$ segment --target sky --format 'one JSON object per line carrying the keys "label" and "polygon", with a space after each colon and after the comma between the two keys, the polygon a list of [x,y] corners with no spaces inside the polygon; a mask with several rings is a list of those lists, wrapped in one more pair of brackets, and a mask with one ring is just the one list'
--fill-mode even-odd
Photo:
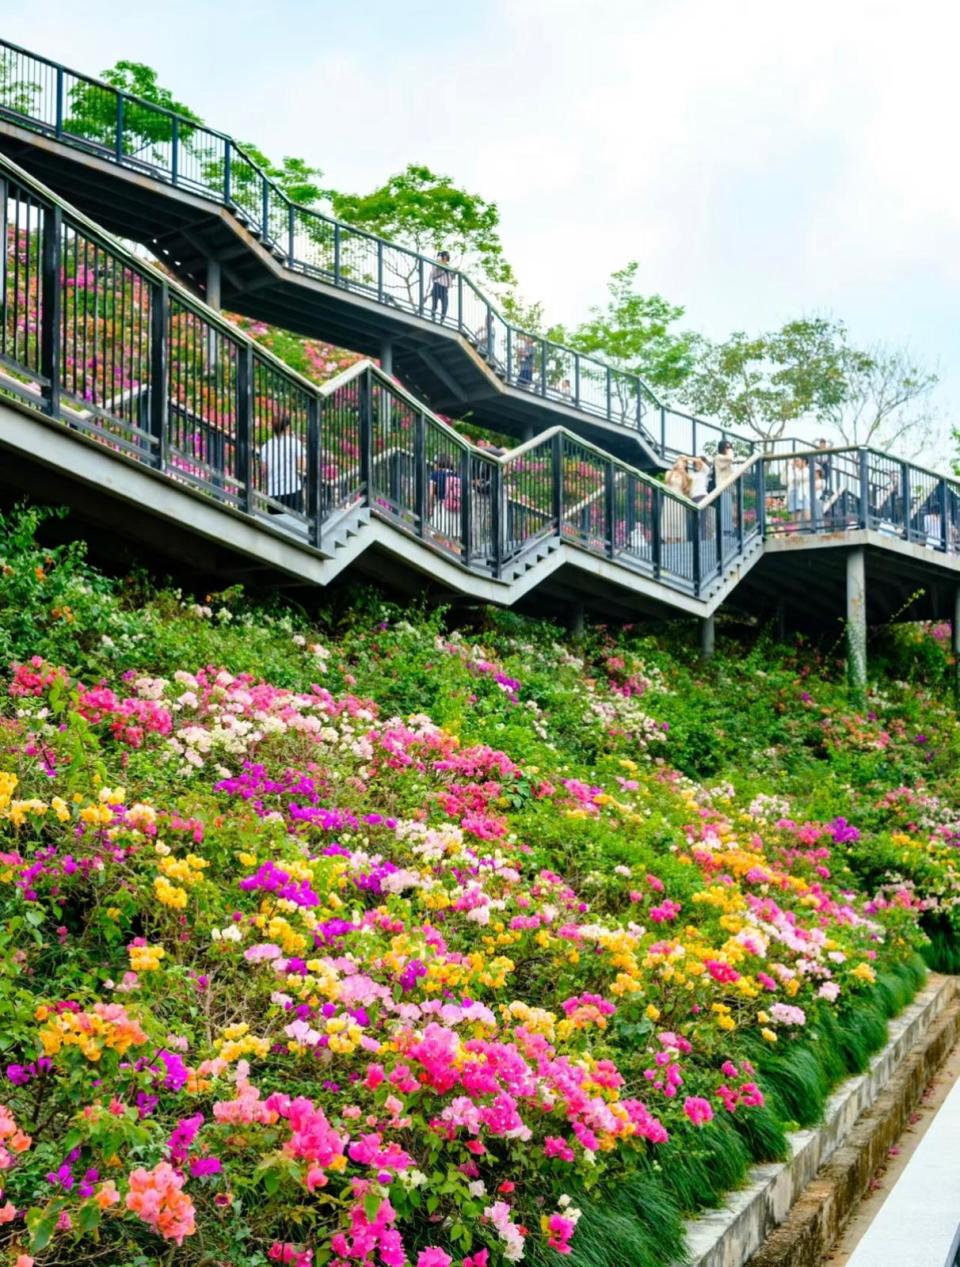
{"label": "sky", "polygon": [[959,5],[953,0],[805,0],[804,4],[749,0],[491,0],[476,5],[428,0],[268,0],[166,0],[162,5],[53,0],[32,6],[0,0],[3,37],[92,74],[123,58],[152,64],[161,83],[215,127],[257,144],[271,156],[299,155],[318,165],[333,188],[365,193],[411,161],[425,163],[499,205],[504,247],[527,300],[543,300],[547,320],[574,324],[605,299],[606,278],[631,259],[639,261],[639,285],[686,308],[684,324],[713,338],[771,328],[799,315],[842,317],[856,343],[905,346],[939,371],[944,435],[960,411],[960,170],[957,160]]}

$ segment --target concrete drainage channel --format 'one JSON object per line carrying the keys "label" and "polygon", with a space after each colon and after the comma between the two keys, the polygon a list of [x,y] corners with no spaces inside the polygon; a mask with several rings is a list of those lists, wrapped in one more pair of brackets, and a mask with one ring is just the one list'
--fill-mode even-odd
{"label": "concrete drainage channel", "polygon": [[[791,1157],[785,1162],[754,1167],[747,1186],[731,1195],[725,1207],[691,1221],[688,1231],[689,1267],[818,1267],[903,1129],[929,1081],[960,1038],[960,1009],[956,978],[932,977],[910,1006],[890,1023],[887,1044],[873,1059],[866,1073],[843,1082],[828,1102],[823,1122],[815,1129],[795,1132],[791,1137]],[[905,1265],[903,1258],[876,1258],[869,1267],[880,1267],[885,1263]],[[947,1257],[929,1267],[950,1267]],[[954,1221],[960,1224],[960,1200]]]}

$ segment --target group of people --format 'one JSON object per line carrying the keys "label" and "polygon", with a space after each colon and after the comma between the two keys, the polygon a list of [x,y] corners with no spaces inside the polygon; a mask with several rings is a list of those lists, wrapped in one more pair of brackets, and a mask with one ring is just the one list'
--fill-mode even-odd
{"label": "group of people", "polygon": [[683,454],[679,455],[665,477],[665,485],[673,491],[680,493],[696,503],[702,502],[715,488],[721,488],[734,477],[733,444],[724,438],[719,444],[714,458]]}

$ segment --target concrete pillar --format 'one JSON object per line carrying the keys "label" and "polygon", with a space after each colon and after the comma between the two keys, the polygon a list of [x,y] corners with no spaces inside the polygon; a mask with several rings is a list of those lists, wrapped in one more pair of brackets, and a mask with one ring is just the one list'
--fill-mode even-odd
{"label": "concrete pillar", "polygon": [[522,443],[525,443],[533,439],[536,434],[534,424],[525,424],[523,429],[522,438]]}
{"label": "concrete pillar", "polygon": [[208,306],[218,311],[221,309],[221,266],[218,260],[208,258],[206,266],[206,276],[205,281],[206,291],[205,300]]}
{"label": "concrete pillar", "polygon": [[846,559],[846,626],[848,657],[848,678],[855,697],[862,698],[866,687],[867,676],[865,555],[863,548],[849,550]]}
{"label": "concrete pillar", "polygon": [[708,661],[713,657],[715,649],[715,614],[700,619],[701,646],[700,657],[703,661]]}
{"label": "concrete pillar", "polygon": [[571,603],[569,621],[571,633],[575,636],[581,636],[584,632],[585,621],[584,606],[581,602]]}
{"label": "concrete pillar", "polygon": [[954,592],[954,607],[952,621],[951,639],[952,651],[954,661],[953,670],[954,690],[956,703],[960,706],[960,585]]}
{"label": "concrete pillar", "polygon": [[380,365],[382,370],[389,375],[393,376],[393,341],[389,339],[384,339],[381,344],[380,358]]}

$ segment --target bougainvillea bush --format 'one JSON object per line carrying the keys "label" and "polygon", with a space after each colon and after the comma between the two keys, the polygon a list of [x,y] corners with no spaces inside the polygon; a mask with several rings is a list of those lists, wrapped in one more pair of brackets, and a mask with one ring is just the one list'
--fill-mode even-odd
{"label": "bougainvillea bush", "polygon": [[35,513],[5,519],[0,595],[5,640],[0,739],[0,1240],[9,1264],[298,1264],[302,1267],[493,1267],[504,1262],[667,1265],[683,1258],[683,1217],[721,1200],[755,1162],[783,1157],[790,1128],[817,1121],[829,1089],[884,1041],[885,1021],[914,995],[927,957],[953,953],[960,813],[952,780],[959,735],[950,710],[919,684],[884,677],[862,712],[851,709],[831,658],[755,643],[702,671],[684,650],[633,631],[596,629],[576,640],[545,624],[489,613],[459,631],[442,613],[403,612],[368,594],[316,618],[230,594],[197,598],[96,574],[77,548],[37,547]]}

